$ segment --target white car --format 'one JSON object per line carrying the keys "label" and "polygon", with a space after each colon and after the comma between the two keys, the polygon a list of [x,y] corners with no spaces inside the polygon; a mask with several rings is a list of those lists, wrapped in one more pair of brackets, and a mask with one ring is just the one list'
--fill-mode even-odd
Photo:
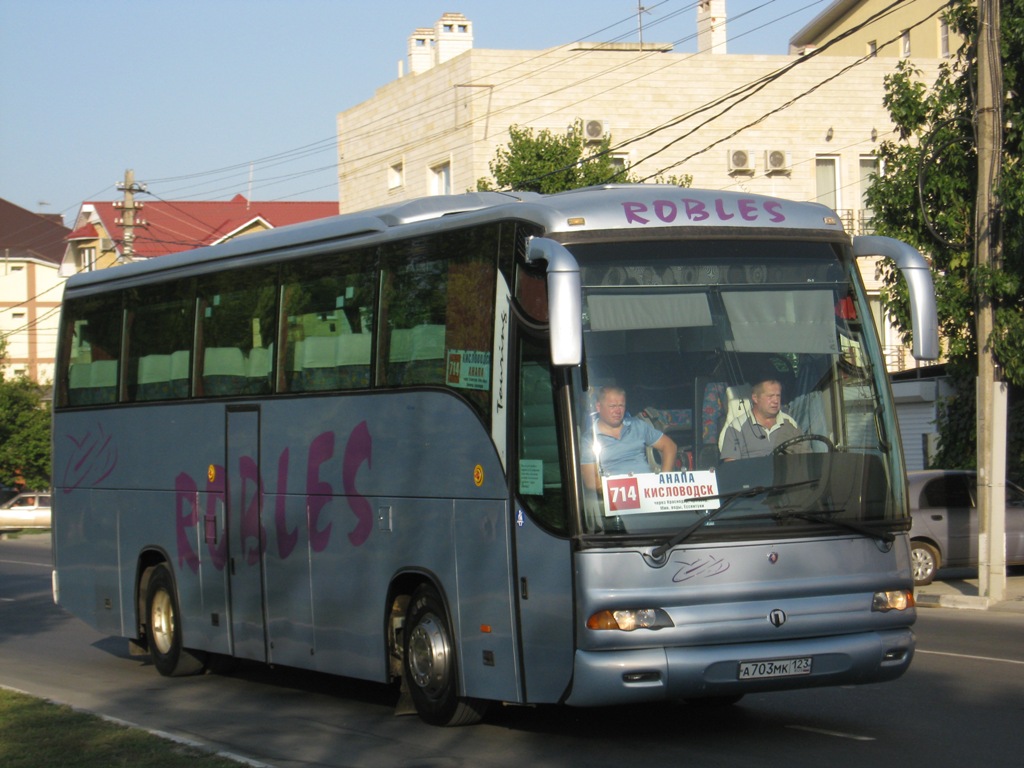
{"label": "white car", "polygon": [[27,529],[47,529],[51,527],[51,497],[49,492],[35,492],[28,491],[22,492],[0,505],[0,531],[9,531]]}

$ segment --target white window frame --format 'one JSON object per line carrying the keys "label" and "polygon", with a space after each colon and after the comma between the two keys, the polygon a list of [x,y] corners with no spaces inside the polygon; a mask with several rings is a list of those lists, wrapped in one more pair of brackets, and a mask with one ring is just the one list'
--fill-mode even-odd
{"label": "white window frame", "polygon": [[[858,230],[857,234],[868,234],[860,230],[863,219],[861,212],[870,211],[873,219],[873,211],[868,205],[866,199],[867,190],[870,183],[869,178],[870,172],[881,176],[881,163],[877,155],[867,153],[859,155],[858,162],[859,208],[857,215],[857,220],[856,225]],[[866,170],[870,164],[870,171]]]}
{"label": "white window frame", "polygon": [[942,58],[950,58],[949,35],[949,26],[947,21],[943,18],[938,18],[939,56]]}
{"label": "white window frame", "polygon": [[[827,205],[838,212],[842,207],[842,190],[840,156],[832,154],[820,154],[815,156],[815,201]],[[832,179],[834,183],[834,188],[823,192],[820,182],[821,178],[818,170],[826,165],[832,167]],[[834,203],[828,199],[834,196]]]}
{"label": "white window frame", "polygon": [[430,187],[430,195],[445,195],[452,194],[453,182],[453,175],[451,159],[449,158],[440,162],[431,165],[429,169]]}
{"label": "white window frame", "polygon": [[388,190],[391,191],[403,188],[405,185],[405,163],[403,157],[389,164],[387,171],[387,182]]}

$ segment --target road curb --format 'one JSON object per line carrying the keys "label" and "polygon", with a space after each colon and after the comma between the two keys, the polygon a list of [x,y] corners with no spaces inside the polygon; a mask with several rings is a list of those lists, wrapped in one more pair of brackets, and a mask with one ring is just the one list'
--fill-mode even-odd
{"label": "road curb", "polygon": [[976,610],[988,610],[993,607],[989,599],[983,597],[964,595],[918,595],[915,599],[916,605],[920,607],[939,607]]}

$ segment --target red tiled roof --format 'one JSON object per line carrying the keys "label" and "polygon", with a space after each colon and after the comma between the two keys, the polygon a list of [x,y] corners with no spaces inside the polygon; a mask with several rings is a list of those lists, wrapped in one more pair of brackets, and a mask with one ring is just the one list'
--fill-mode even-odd
{"label": "red tiled roof", "polygon": [[[339,209],[338,202],[252,202],[240,194],[228,201],[151,201],[142,196],[143,207],[136,212],[135,219],[147,222],[145,226],[135,226],[134,255],[143,258],[157,257],[214,243],[259,218],[273,228],[338,215]],[[123,209],[114,207],[113,201],[85,203],[94,207],[108,232],[120,248],[123,241],[123,226],[114,222],[123,216]]]}
{"label": "red tiled roof", "polygon": [[90,223],[87,223],[71,232],[65,239],[69,241],[74,240],[91,240],[99,237],[99,233],[94,225]]}

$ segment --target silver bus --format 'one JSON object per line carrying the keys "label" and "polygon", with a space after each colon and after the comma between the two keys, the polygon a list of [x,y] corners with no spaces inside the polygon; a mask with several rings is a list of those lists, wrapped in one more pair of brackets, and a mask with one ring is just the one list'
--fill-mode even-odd
{"label": "silver bus", "polygon": [[[54,413],[54,599],[100,632],[125,637],[165,675],[197,674],[213,661],[234,657],[395,685],[400,706],[439,726],[474,723],[492,702],[593,706],[662,700],[735,701],[749,692],[888,681],[907,671],[915,647],[906,481],[893,402],[856,259],[873,253],[894,259],[907,278],[915,321],[914,354],[933,359],[938,351],[929,267],[914,249],[886,237],[851,238],[826,207],[759,196],[656,185],[614,185],[555,194],[486,193],[433,197],[241,237],[218,245],[72,277],[64,295]],[[795,435],[759,455],[724,462],[723,437],[751,413],[752,387],[766,376]],[[593,457],[602,395],[613,393],[622,422],[658,439],[643,443],[644,466],[625,469]]]}

